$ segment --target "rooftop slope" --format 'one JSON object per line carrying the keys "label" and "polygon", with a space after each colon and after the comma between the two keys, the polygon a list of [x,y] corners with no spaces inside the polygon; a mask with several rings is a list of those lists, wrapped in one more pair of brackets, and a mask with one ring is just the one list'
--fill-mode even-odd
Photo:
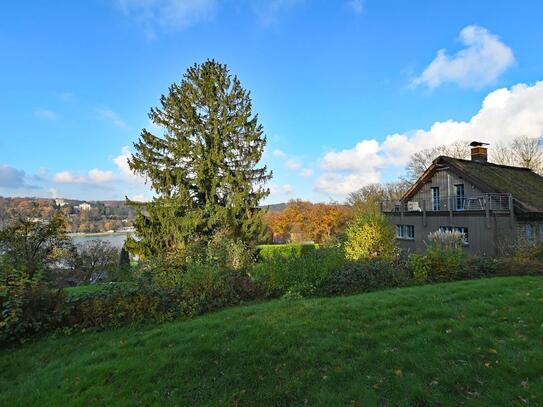
{"label": "rooftop slope", "polygon": [[543,405],[543,349],[540,344],[543,337],[543,278],[521,277],[492,279],[385,291],[358,296],[288,302],[279,301],[230,309],[196,319],[140,328],[126,328],[104,332],[46,338],[0,353],[0,405],[11,406],[57,405],[68,406],[108,405],[227,406],[453,405]]}
{"label": "rooftop slope", "polygon": [[435,161],[439,164],[447,164],[461,172],[485,192],[490,193],[511,193],[521,206],[521,209],[527,212],[543,212],[543,178],[527,168],[507,166],[490,163],[484,163],[447,157],[440,157]]}

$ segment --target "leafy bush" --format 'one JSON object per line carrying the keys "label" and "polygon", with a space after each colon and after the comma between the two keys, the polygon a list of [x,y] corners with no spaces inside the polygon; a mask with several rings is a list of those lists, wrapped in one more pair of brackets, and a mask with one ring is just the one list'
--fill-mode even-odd
{"label": "leafy bush", "polygon": [[245,269],[254,263],[255,257],[253,249],[246,243],[239,239],[233,239],[222,233],[218,233],[207,244],[204,262],[202,263],[215,267],[238,270]]}
{"label": "leafy bush", "polygon": [[150,285],[158,287],[176,287],[181,285],[185,271],[185,266],[184,259],[169,256],[167,257],[163,256],[161,257],[149,258],[141,262],[136,269],[134,273],[136,279],[143,285]]}
{"label": "leafy bush", "polygon": [[299,295],[303,297],[313,295],[321,284],[328,276],[333,271],[340,267],[345,261],[344,253],[338,246],[332,246],[309,251],[298,257],[287,257],[277,256],[268,258],[254,266],[252,272],[254,276],[266,286],[268,296],[281,296],[287,293]]}
{"label": "leafy bush", "polygon": [[345,251],[348,259],[356,261],[365,259],[380,258],[386,259],[392,257],[395,248],[394,241],[395,236],[392,228],[385,217],[379,213],[367,213],[359,216],[352,221],[347,227],[346,234]]}
{"label": "leafy bush", "polygon": [[429,260],[427,256],[417,253],[412,253],[409,258],[409,267],[414,279],[419,283],[425,283],[428,279],[430,272],[431,265]]}
{"label": "leafy bush", "polygon": [[301,244],[285,244],[263,245],[257,246],[258,258],[261,261],[265,261],[273,259],[280,257],[285,258],[300,257],[318,249],[318,245],[313,243],[305,243]]}
{"label": "leafy bush", "polygon": [[10,342],[24,339],[38,333],[61,329],[81,329],[102,328],[146,321],[166,321],[182,317],[191,317],[213,310],[265,297],[265,291],[262,286],[254,282],[245,272],[238,270],[230,270],[218,272],[214,269],[197,266],[183,274],[182,284],[175,286],[161,286],[145,283],[137,285],[131,284],[106,284],[99,290],[75,295],[65,296],[62,290],[48,290],[40,286],[33,289],[18,290],[18,284],[10,283],[10,291],[3,290],[0,299],[0,307],[2,318],[0,322],[0,342]]}
{"label": "leafy bush", "polygon": [[451,281],[457,279],[461,264],[464,258],[463,245],[464,238],[463,234],[457,231],[443,231],[439,230],[428,235],[428,247],[425,255],[428,267],[427,281],[432,282],[438,282]]}
{"label": "leafy bush", "polygon": [[332,272],[321,284],[320,292],[325,295],[349,295],[378,289],[405,286],[410,282],[410,273],[404,268],[396,268],[393,262],[378,259],[368,261],[348,262],[338,269]]}
{"label": "leafy bush", "polygon": [[[457,275],[457,279],[475,279],[494,276],[498,275],[499,263],[497,259],[481,256],[470,256],[464,258],[461,263]],[[518,268],[516,272],[518,273]]]}
{"label": "leafy bush", "polygon": [[63,318],[62,307],[64,296],[61,290],[52,291],[47,289],[42,283],[41,274],[34,274],[31,278],[26,270],[18,269],[0,260],[0,343],[15,340],[19,340],[40,332],[46,331],[57,325],[59,319]]}

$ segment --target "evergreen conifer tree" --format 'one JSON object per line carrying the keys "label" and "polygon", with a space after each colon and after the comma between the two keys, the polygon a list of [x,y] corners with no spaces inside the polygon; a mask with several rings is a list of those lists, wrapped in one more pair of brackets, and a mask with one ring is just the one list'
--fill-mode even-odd
{"label": "evergreen conifer tree", "polygon": [[188,69],[180,84],[174,83],[169,88],[169,93],[161,97],[160,106],[150,109],[149,117],[156,126],[164,131],[163,135],[153,134],[144,128],[138,142],[134,144],[136,152],[129,161],[130,168],[149,182],[156,195],[152,202],[141,204],[131,202],[137,209],[135,225],[139,240],[129,239],[128,244],[129,249],[144,255],[154,255],[177,252],[193,242],[206,241],[219,230],[226,231],[234,238],[250,241],[256,237],[261,229],[261,218],[258,208],[259,202],[270,193],[265,184],[272,176],[265,166],[258,166],[266,143],[262,125],[258,124],[258,115],[253,115],[250,93],[243,89],[237,77],[232,77],[226,66],[213,60],[209,60],[200,65],[196,64]]}

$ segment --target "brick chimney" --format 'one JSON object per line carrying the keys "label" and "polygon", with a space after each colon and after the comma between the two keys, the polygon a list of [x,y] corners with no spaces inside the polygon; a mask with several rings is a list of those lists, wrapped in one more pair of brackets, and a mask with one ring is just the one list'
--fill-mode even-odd
{"label": "brick chimney", "polygon": [[470,143],[471,149],[471,160],[477,162],[486,163],[487,161],[487,147],[488,143],[478,142],[479,141],[474,141]]}

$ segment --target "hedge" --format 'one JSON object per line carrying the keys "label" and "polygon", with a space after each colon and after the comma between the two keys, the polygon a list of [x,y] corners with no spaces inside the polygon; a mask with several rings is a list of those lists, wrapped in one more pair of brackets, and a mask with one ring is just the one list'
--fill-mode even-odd
{"label": "hedge", "polygon": [[285,258],[291,258],[295,257],[298,258],[309,253],[314,251],[319,248],[318,244],[312,243],[303,243],[299,244],[279,244],[261,245],[257,247],[257,251],[259,260],[263,261],[278,258],[278,257]]}

